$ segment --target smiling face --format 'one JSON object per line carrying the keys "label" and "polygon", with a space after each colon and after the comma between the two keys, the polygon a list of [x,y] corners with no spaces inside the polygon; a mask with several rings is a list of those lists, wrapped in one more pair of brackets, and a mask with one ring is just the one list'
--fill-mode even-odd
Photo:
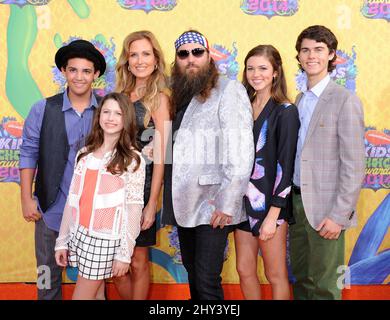
{"label": "smiling face", "polygon": [[150,76],[153,72],[157,63],[157,60],[154,54],[153,47],[149,40],[145,39],[139,39],[141,40],[136,40],[131,43],[129,50],[128,62],[131,73],[135,76],[137,81],[146,81]]}
{"label": "smiling face", "polygon": [[247,61],[246,70],[245,74],[249,84],[258,93],[271,93],[273,77],[277,75],[272,66],[271,62],[264,56],[251,56]]}
{"label": "smiling face", "polygon": [[119,137],[124,127],[123,113],[117,101],[111,99],[107,99],[104,103],[101,108],[102,108],[100,114],[99,121],[100,127],[102,128],[105,137],[110,136]]}
{"label": "smiling face", "polygon": [[73,58],[69,59],[66,66],[62,68],[62,73],[66,79],[68,85],[69,93],[70,98],[74,97],[81,98],[90,96],[92,89],[92,85],[93,81],[97,79],[99,75],[99,71],[95,71],[93,62],[83,58]]}
{"label": "smiling face", "polygon": [[328,65],[334,57],[335,53],[330,51],[325,42],[318,42],[314,40],[305,38],[302,41],[300,49],[298,55],[298,59],[303,69],[306,73],[308,77],[309,81],[314,79],[316,83],[317,82],[323,79],[328,73]]}

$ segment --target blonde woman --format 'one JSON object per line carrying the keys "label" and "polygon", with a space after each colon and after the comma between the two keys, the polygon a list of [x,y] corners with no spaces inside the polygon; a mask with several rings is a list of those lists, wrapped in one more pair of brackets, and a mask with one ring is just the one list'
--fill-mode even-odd
{"label": "blonde woman", "polygon": [[150,280],[148,247],[156,244],[156,223],[155,219],[158,199],[161,189],[164,174],[165,142],[168,134],[164,132],[164,123],[170,122],[171,114],[171,109],[167,92],[167,84],[165,72],[165,64],[163,54],[156,37],[149,31],[139,31],[129,34],[124,40],[122,49],[116,69],[116,91],[124,93],[128,95],[135,108],[137,128],[137,139],[138,147],[142,149],[153,140],[153,161],[149,161],[146,167],[146,173],[144,195],[144,206],[141,222],[141,232],[136,241],[136,245],[130,268],[130,274],[114,279],[115,286],[123,299],[143,300],[147,298]]}

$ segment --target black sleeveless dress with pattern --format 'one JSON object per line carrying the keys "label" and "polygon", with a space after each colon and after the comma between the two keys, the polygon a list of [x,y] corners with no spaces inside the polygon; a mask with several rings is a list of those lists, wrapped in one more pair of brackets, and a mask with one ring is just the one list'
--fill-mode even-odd
{"label": "black sleeveless dress with pattern", "polygon": [[[153,139],[155,130],[155,125],[151,117],[147,127],[144,126],[144,121],[146,110],[142,102],[139,100],[133,103],[135,110],[137,129],[137,139],[138,146],[140,150],[144,147]],[[136,241],[136,246],[141,247],[145,247],[152,246],[156,244],[156,220],[149,229],[141,231]],[[148,202],[150,196],[151,190],[151,186],[153,170],[153,162],[145,158],[146,164],[145,172],[146,174],[145,178],[144,195],[144,205],[146,206]]]}

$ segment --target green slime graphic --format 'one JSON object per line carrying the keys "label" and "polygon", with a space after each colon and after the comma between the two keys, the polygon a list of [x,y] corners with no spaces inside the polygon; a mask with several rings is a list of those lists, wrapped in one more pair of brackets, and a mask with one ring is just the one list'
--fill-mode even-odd
{"label": "green slime graphic", "polygon": [[37,85],[32,77],[28,67],[28,57],[37,35],[37,18],[34,6],[25,6],[21,8],[15,5],[10,5],[11,10],[8,24],[7,35],[8,62],[6,78],[6,93],[9,100],[12,104],[17,112],[24,118],[28,115],[31,105],[38,100],[42,99],[42,95]]}
{"label": "green slime graphic", "polygon": [[55,46],[59,49],[62,45],[63,41],[62,43],[62,39],[61,37],[57,32],[56,35],[54,37],[54,42]]}
{"label": "green slime graphic", "polygon": [[[9,100],[17,112],[25,119],[33,103],[43,98],[41,93],[28,68],[28,59],[32,47],[35,41],[37,34],[37,16],[33,5],[26,5],[21,8],[16,5],[10,5],[10,14],[7,31],[7,39],[8,61],[6,79],[6,93]],[[81,18],[87,18],[91,12],[85,0],[68,0],[68,2],[76,14]]]}
{"label": "green slime graphic", "polygon": [[86,0],[67,0],[70,5],[74,11],[80,18],[84,19],[88,17],[90,13],[90,10],[88,6],[85,1]]}

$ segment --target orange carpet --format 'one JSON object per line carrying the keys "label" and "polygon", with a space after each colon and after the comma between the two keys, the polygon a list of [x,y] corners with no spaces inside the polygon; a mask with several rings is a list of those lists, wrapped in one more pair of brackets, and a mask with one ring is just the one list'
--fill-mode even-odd
{"label": "orange carpet", "polygon": [[[351,286],[351,289],[345,289],[343,292],[343,300],[390,300],[390,285],[379,285],[371,286]],[[150,290],[149,299],[154,300],[185,300],[189,298],[189,292],[187,284],[152,284]],[[37,297],[35,284],[13,283],[4,283],[0,285],[0,300],[35,300]],[[225,284],[223,286],[226,300],[242,300],[242,296],[239,285],[235,284]],[[107,291],[108,299],[113,300],[119,299],[118,293],[112,283],[107,283]],[[64,299],[69,300],[71,299],[74,287],[74,284],[63,284],[63,293]],[[272,298],[272,294],[270,285],[262,285],[262,295],[266,301]]]}

